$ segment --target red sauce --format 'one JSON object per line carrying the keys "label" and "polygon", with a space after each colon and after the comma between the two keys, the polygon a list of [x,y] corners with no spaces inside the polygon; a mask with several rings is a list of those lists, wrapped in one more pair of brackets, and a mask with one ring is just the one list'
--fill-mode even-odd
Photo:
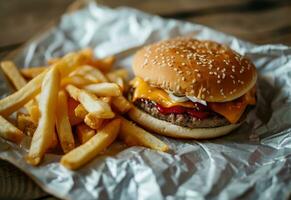
{"label": "red sauce", "polygon": [[207,118],[209,116],[208,107],[203,105],[199,103],[195,103],[196,108],[190,108],[179,106],[175,106],[167,108],[160,105],[161,104],[156,104],[156,106],[160,113],[165,114],[170,114],[172,113],[177,114],[181,114],[186,113],[196,118],[201,119]]}

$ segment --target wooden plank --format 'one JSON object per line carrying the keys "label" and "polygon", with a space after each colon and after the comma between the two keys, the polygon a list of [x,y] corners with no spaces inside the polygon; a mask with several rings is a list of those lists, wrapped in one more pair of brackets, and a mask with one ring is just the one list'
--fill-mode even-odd
{"label": "wooden plank", "polygon": [[17,43],[25,41],[38,32],[45,25],[50,21],[57,18],[62,15],[66,8],[74,0],[61,0],[63,1],[55,0],[49,0],[44,1],[34,0],[10,0],[8,1],[0,1],[0,22],[1,26],[0,37],[0,46]]}
{"label": "wooden plank", "polygon": [[[281,6],[270,10],[257,12],[230,13],[216,14],[198,17],[194,17],[188,18],[186,20],[197,23],[206,25],[223,32],[229,33],[247,40],[258,43],[265,43],[271,41],[275,42],[274,38],[279,36],[282,38],[283,35],[291,35],[291,25],[289,17],[285,17],[290,15],[291,11],[291,5],[286,6]],[[285,41],[289,41],[288,37],[283,40]]]}
{"label": "wooden plank", "polygon": [[188,11],[194,12],[203,9],[215,8],[231,6],[235,6],[244,5],[252,0],[214,0],[216,1],[210,0],[178,0],[180,1],[174,0],[148,0],[144,1],[140,0],[118,0],[120,1],[112,0],[95,0],[99,3],[114,8],[122,6],[129,6],[149,13],[161,15],[166,15],[184,12],[190,12]]}

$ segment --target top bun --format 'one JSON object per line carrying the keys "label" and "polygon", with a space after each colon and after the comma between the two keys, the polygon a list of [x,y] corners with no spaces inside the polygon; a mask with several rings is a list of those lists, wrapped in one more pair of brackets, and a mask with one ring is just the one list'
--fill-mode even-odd
{"label": "top bun", "polygon": [[178,95],[182,95],[193,96],[208,102],[224,102],[233,100],[243,95],[255,85],[257,77],[256,69],[250,60],[240,55],[228,47],[212,41],[201,41],[190,38],[184,38],[182,37],[163,41],[146,46],[137,52],[133,60],[133,70],[136,76],[140,77],[153,86],[168,90]]}

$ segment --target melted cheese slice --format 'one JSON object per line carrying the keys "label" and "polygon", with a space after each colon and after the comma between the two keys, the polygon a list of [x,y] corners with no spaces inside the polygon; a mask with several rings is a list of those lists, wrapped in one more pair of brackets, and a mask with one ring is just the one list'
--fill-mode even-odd
{"label": "melted cheese slice", "polygon": [[161,89],[149,86],[144,80],[139,77],[137,77],[131,81],[131,84],[135,89],[133,96],[133,100],[131,101],[135,101],[137,99],[143,98],[151,100],[163,106],[164,107],[183,106],[184,107],[194,107],[194,105],[193,103],[189,101],[185,102],[176,102],[174,101],[170,98],[168,93]]}
{"label": "melted cheese slice", "polygon": [[244,95],[241,97],[235,100],[227,102],[219,103],[208,103],[208,105],[210,108],[212,110],[217,113],[221,114],[223,116],[231,123],[237,123],[238,121],[241,117],[245,110],[248,105],[255,105],[256,103],[255,92],[256,94],[256,87],[254,87]]}
{"label": "melted cheese slice", "polygon": [[[137,77],[131,81],[131,85],[135,88],[132,101],[142,98],[148,99],[158,103],[164,107],[182,106],[185,107],[194,107],[195,105],[191,101],[183,102],[175,102],[170,98],[168,93],[161,89],[149,86],[143,79]],[[231,123],[236,123],[240,118],[248,105],[254,105],[256,102],[255,93],[256,91],[254,86],[251,90],[241,97],[235,100],[229,102],[217,103],[208,102],[209,108],[215,112],[223,116]]]}

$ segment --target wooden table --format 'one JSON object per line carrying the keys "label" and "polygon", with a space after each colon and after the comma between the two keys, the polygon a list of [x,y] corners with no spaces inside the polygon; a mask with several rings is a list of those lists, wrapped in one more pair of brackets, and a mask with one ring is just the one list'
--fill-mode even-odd
{"label": "wooden table", "polygon": [[[291,8],[291,1],[277,1],[233,0],[178,0],[149,0],[145,1],[135,0],[98,0],[98,3],[112,7],[125,6],[129,6],[167,18],[174,18],[193,22],[203,24],[257,44],[279,43],[291,46],[291,22],[290,18]],[[52,21],[57,20],[71,3],[73,3],[73,0],[24,0],[11,0],[7,1],[0,1],[0,60],[11,51],[17,48],[45,27]],[[23,199],[55,199],[55,198],[43,192],[24,174],[10,164],[4,161],[0,161],[0,199],[8,198]]]}

